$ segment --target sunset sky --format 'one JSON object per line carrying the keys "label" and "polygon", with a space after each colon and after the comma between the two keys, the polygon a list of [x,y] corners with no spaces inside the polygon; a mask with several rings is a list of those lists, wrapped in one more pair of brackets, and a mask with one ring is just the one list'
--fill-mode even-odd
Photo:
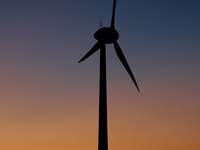
{"label": "sunset sky", "polygon": [[[79,60],[89,51],[96,42],[93,35],[99,28],[100,20],[104,27],[110,27],[111,20],[113,0],[0,0],[0,150],[98,150],[98,116],[99,94],[99,50],[86,60],[78,64]],[[107,53],[108,130],[108,150],[200,150],[200,144],[200,13],[200,0],[117,0],[115,26],[120,35],[118,41],[136,79],[141,92],[139,93],[117,56],[112,45],[106,45]]]}

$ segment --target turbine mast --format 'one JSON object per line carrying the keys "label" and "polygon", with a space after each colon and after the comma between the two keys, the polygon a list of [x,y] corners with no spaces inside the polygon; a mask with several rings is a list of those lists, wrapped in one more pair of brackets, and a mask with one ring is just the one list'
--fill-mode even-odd
{"label": "turbine mast", "polygon": [[101,44],[100,55],[100,69],[99,92],[99,131],[98,146],[98,150],[108,150],[108,141],[107,124],[107,93],[106,76],[106,56],[105,43],[103,43]]}

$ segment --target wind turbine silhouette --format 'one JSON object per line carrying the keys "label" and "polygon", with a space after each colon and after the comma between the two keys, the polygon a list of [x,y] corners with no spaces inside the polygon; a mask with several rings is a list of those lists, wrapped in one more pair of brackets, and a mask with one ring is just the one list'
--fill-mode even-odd
{"label": "wind turbine silhouette", "polygon": [[139,91],[139,89],[136,81],[129,66],[123,53],[118,43],[117,42],[118,37],[119,39],[119,34],[115,29],[114,25],[115,15],[116,4],[116,0],[114,0],[113,5],[113,10],[112,14],[111,27],[104,27],[98,30],[94,35],[94,36],[98,41],[92,48],[79,62],[79,63],[86,59],[87,58],[99,49],[100,49],[100,71],[99,90],[99,131],[98,136],[99,134],[98,143],[98,150],[108,150],[108,144],[107,125],[107,94],[106,75],[106,60],[105,45],[114,43],[114,47],[118,57],[130,76],[134,83],[138,91]]}

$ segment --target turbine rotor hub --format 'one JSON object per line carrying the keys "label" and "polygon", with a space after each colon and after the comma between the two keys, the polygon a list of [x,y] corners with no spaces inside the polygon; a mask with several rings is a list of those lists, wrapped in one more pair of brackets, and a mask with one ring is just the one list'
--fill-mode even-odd
{"label": "turbine rotor hub", "polygon": [[94,36],[98,41],[108,44],[114,43],[119,38],[119,34],[116,30],[112,28],[105,27],[100,29],[94,34]]}

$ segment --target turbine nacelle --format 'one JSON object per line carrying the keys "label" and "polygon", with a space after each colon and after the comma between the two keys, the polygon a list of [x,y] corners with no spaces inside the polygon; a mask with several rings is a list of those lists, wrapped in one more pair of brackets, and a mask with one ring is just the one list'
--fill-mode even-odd
{"label": "turbine nacelle", "polygon": [[110,44],[116,42],[119,37],[119,34],[115,29],[107,27],[104,27],[100,29],[94,34],[94,36],[97,40],[106,44]]}

